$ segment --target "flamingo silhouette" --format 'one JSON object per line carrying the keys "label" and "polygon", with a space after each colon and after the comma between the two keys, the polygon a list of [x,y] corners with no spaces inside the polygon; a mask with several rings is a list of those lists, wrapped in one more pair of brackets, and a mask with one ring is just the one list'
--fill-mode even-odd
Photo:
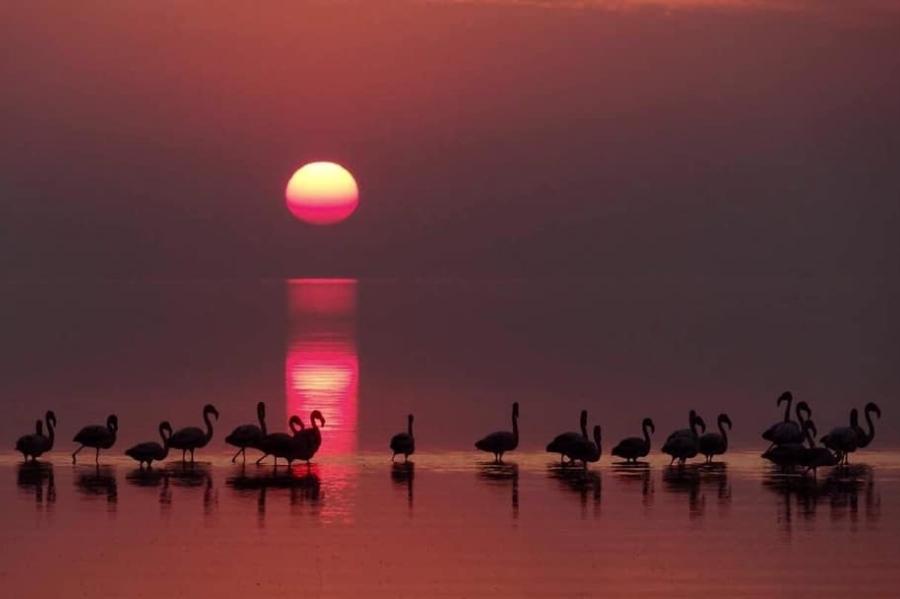
{"label": "flamingo silhouette", "polygon": [[295,454],[297,437],[304,429],[304,425],[299,416],[293,415],[289,418],[288,424],[292,434],[282,432],[270,433],[265,436],[260,443],[259,449],[265,454],[256,461],[258,465],[267,457],[271,455],[274,459],[274,465],[277,466],[277,460],[279,457],[288,461],[289,467],[296,458]]}
{"label": "flamingo silhouette", "polygon": [[612,450],[611,454],[625,459],[628,462],[636,463],[638,458],[648,456],[650,449],[650,432],[655,433],[655,426],[651,418],[644,418],[642,422],[642,427],[643,437],[628,437],[619,442]]}
{"label": "flamingo silhouette", "polygon": [[486,436],[475,443],[475,447],[482,451],[494,454],[495,462],[500,464],[504,453],[512,451],[517,448],[519,441],[519,434],[517,422],[519,415],[519,406],[518,402],[514,402],[512,406],[512,432],[506,431],[500,431],[494,432]]}
{"label": "flamingo silhouette", "polygon": [[772,425],[762,433],[762,438],[771,443],[770,448],[776,445],[795,443],[802,443],[806,437],[802,426],[804,419],[811,418],[812,412],[808,404],[804,401],[799,402],[796,407],[797,422],[790,421],[790,412],[793,399],[793,395],[787,391],[780,395],[775,405],[786,403],[783,420]]}
{"label": "flamingo silhouette", "polygon": [[265,404],[261,401],[257,403],[257,413],[259,425],[251,424],[246,424],[236,427],[225,439],[226,443],[239,448],[231,460],[234,464],[238,455],[243,455],[243,462],[246,462],[246,449],[251,448],[260,449],[260,443],[267,433],[265,418],[266,416]]}
{"label": "flamingo silhouette", "polygon": [[415,439],[413,435],[413,426],[414,418],[413,414],[408,414],[408,422],[407,431],[396,434],[391,438],[390,447],[393,453],[392,458],[392,463],[395,459],[396,455],[400,454],[404,454],[404,462],[408,461],[408,456],[415,453]]}
{"label": "flamingo silhouette", "polygon": [[[692,410],[690,410],[689,415],[690,428],[677,430],[670,434],[661,451],[671,456],[672,458],[670,465],[677,459],[682,466],[687,459],[695,457],[699,452],[699,434],[706,431],[705,421]],[[702,429],[699,433],[698,429]]]}
{"label": "flamingo silhouette", "polygon": [[30,455],[33,462],[43,454],[51,450],[54,444],[55,436],[56,416],[52,410],[48,410],[45,415],[46,426],[48,433],[45,437],[43,433],[43,424],[41,420],[37,420],[35,424],[35,433],[23,436],[18,439],[16,444],[15,449],[23,454],[23,458],[26,462]]}
{"label": "flamingo silhouette", "polygon": [[159,424],[159,433],[163,443],[162,445],[154,441],[140,443],[131,447],[125,451],[126,455],[139,462],[140,469],[143,469],[145,462],[148,469],[152,467],[152,461],[162,461],[168,456],[170,439],[173,433],[173,429],[168,421],[164,421]]}
{"label": "flamingo silhouette", "polygon": [[110,414],[107,419],[106,426],[98,425],[91,425],[83,427],[74,437],[73,441],[80,444],[78,448],[72,453],[72,461],[76,464],[76,455],[85,447],[95,448],[95,463],[99,464],[99,454],[101,449],[110,449],[114,444],[117,438],[118,422],[118,417],[114,414]]}
{"label": "flamingo silhouette", "polygon": [[586,410],[582,410],[580,414],[580,433],[571,431],[559,434],[545,447],[548,453],[560,453],[560,463],[563,464],[564,458],[567,454],[569,448],[583,440],[588,440],[587,427],[588,414]]}
{"label": "flamingo silhouette", "polygon": [[205,432],[198,427],[186,427],[179,430],[172,435],[169,440],[169,447],[182,450],[182,462],[185,462],[186,452],[190,451],[191,457],[190,461],[194,463],[194,454],[195,450],[206,446],[212,438],[213,434],[213,426],[209,416],[213,415],[218,421],[219,413],[215,407],[211,404],[206,404],[203,409],[203,418],[206,428]]}
{"label": "flamingo silhouette", "polygon": [[699,445],[700,453],[706,456],[706,463],[711,463],[713,455],[721,455],[727,452],[728,446],[728,439],[726,431],[723,425],[727,424],[730,431],[732,427],[732,422],[727,414],[722,413],[718,417],[717,422],[720,433],[708,432],[699,437]]}
{"label": "flamingo silhouette", "polygon": [[593,441],[586,438],[582,438],[570,444],[566,451],[566,455],[572,462],[581,461],[584,469],[587,469],[587,464],[599,461],[602,452],[601,437],[601,426],[595,425],[593,429]]}

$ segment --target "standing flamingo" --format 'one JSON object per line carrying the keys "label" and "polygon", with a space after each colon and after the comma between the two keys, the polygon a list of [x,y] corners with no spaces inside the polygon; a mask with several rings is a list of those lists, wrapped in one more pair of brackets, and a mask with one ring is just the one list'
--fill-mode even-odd
{"label": "standing flamingo", "polygon": [[517,422],[519,415],[519,406],[518,402],[514,402],[512,406],[512,432],[506,431],[500,431],[494,432],[486,436],[475,443],[475,447],[482,451],[494,454],[495,462],[501,464],[503,454],[516,449],[519,442],[519,434]]}
{"label": "standing flamingo", "polygon": [[274,457],[274,465],[277,466],[277,460],[279,457],[288,461],[289,467],[296,458],[296,443],[298,436],[304,431],[304,425],[299,416],[292,415],[288,422],[291,434],[282,432],[270,433],[265,436],[260,443],[259,449],[265,453],[255,463],[260,464],[264,459],[270,455]]}
{"label": "standing flamingo", "polygon": [[[791,469],[796,466],[801,464],[805,456],[806,448],[803,442],[792,442],[774,446],[769,448],[760,456],[784,469]],[[804,435],[804,441],[808,443],[810,448],[816,447],[814,438],[817,432],[814,422],[810,419],[803,420],[802,428]]]}
{"label": "standing flamingo", "polygon": [[827,434],[822,437],[821,441],[826,448],[835,452],[840,459],[840,463],[848,463],[848,455],[857,449],[859,440],[858,431],[862,430],[858,423],[858,410],[854,408],[850,410],[849,421],[849,426],[835,427]]}
{"label": "standing flamingo", "polygon": [[874,438],[875,432],[874,424],[870,415],[873,413],[877,414],[878,418],[881,419],[881,411],[879,406],[873,402],[868,402],[865,407],[864,410],[865,417],[868,425],[868,434],[862,427],[858,427],[857,431],[858,441],[857,439],[858,448],[864,448],[868,446]]}
{"label": "standing flamingo", "polygon": [[598,462],[602,454],[601,435],[601,426],[595,425],[593,429],[593,441],[586,438],[582,438],[570,444],[566,450],[566,455],[572,463],[579,459],[582,463],[585,470],[589,461],[593,463]]}
{"label": "standing flamingo", "polygon": [[582,410],[580,414],[580,433],[571,431],[559,434],[546,446],[547,453],[560,453],[560,463],[562,464],[568,449],[578,442],[588,439],[587,426],[588,415],[587,410]]}
{"label": "standing flamingo", "polygon": [[723,425],[727,424],[730,431],[732,427],[732,423],[727,414],[722,413],[718,417],[717,422],[720,433],[711,432],[703,434],[699,439],[699,443],[700,453],[706,456],[706,463],[711,463],[713,456],[726,453],[728,446],[728,439],[726,431]]}
{"label": "standing flamingo", "polygon": [[52,449],[54,443],[55,437],[56,416],[52,410],[48,410],[45,415],[46,426],[48,433],[45,437],[43,433],[43,424],[41,420],[36,420],[35,433],[23,436],[18,439],[16,444],[15,449],[23,454],[23,459],[27,460],[30,455],[33,461],[36,461],[38,457]]}
{"label": "standing flamingo", "polygon": [[317,452],[321,445],[322,439],[321,432],[319,426],[325,426],[325,420],[322,414],[319,410],[313,410],[310,415],[310,428],[301,431],[295,436],[294,445],[294,455],[295,459],[306,461],[307,465]]}
{"label": "standing flamingo", "polygon": [[159,424],[159,433],[163,443],[162,445],[154,441],[140,443],[126,450],[124,454],[139,462],[140,469],[143,469],[145,462],[149,470],[152,466],[152,461],[162,461],[167,457],[169,450],[169,446],[173,431],[171,425],[168,421],[164,421]]}
{"label": "standing flamingo", "polygon": [[393,452],[392,459],[393,463],[397,454],[404,454],[404,461],[407,462],[409,456],[415,453],[415,439],[413,435],[413,426],[414,418],[413,414],[409,414],[407,431],[399,433],[393,436],[390,442],[390,448]]}
{"label": "standing flamingo", "polygon": [[636,463],[638,458],[648,456],[650,449],[650,432],[655,433],[655,426],[651,418],[644,418],[642,422],[642,427],[643,437],[629,437],[622,440],[613,448],[611,454],[623,458],[628,462]]}
{"label": "standing flamingo", "polygon": [[91,447],[96,449],[95,462],[99,465],[99,453],[101,449],[108,449],[112,447],[116,441],[118,426],[118,417],[114,414],[110,414],[107,419],[106,426],[98,425],[92,425],[86,426],[79,431],[74,438],[73,441],[80,444],[78,448],[72,453],[72,461],[76,464],[76,455],[85,447]]}
{"label": "standing flamingo", "polygon": [[206,446],[212,438],[213,434],[213,426],[209,416],[212,415],[218,420],[219,414],[216,408],[211,404],[206,404],[203,409],[203,417],[206,427],[206,433],[198,427],[186,427],[179,430],[172,435],[169,440],[169,447],[182,450],[182,462],[185,462],[185,453],[190,450],[192,464],[194,461],[194,454],[195,450]]}
{"label": "standing flamingo", "polygon": [[802,426],[803,421],[811,417],[812,412],[808,404],[804,401],[799,402],[796,406],[795,410],[798,422],[790,421],[790,411],[794,396],[787,390],[777,400],[777,405],[786,403],[783,420],[772,425],[762,433],[762,438],[770,442],[770,448],[776,445],[792,443],[803,443],[805,436]]}
{"label": "standing flamingo", "polygon": [[690,429],[683,429],[677,430],[670,434],[661,451],[672,457],[671,463],[675,463],[676,458],[682,466],[687,459],[695,457],[699,452],[699,440],[700,428],[704,433],[706,429],[704,420],[693,410],[690,410],[689,417],[690,425]]}
{"label": "standing flamingo", "polygon": [[234,464],[238,455],[242,455],[244,464],[246,461],[246,448],[251,448],[260,449],[260,443],[267,433],[265,418],[266,417],[265,404],[260,401],[257,405],[257,413],[259,425],[251,424],[246,424],[236,427],[225,439],[226,443],[239,448],[231,460]]}

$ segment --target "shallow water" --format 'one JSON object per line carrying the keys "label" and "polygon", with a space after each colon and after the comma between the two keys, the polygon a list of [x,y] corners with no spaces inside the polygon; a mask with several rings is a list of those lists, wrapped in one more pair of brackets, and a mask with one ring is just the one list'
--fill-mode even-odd
{"label": "shallow water", "polygon": [[225,453],[186,468],[176,461],[144,474],[119,457],[106,459],[101,466],[68,464],[68,455],[52,455],[53,464],[32,467],[6,455],[0,465],[0,542],[5,549],[0,581],[11,597],[96,596],[348,596],[578,596],[613,595],[684,596],[716,591],[728,596],[892,595],[900,582],[900,557],[895,550],[900,528],[895,507],[900,496],[900,454],[875,453],[846,471],[821,472],[817,479],[780,475],[763,466],[755,454],[737,453],[721,464],[669,468],[660,460],[631,468],[602,461],[585,475],[579,468],[562,468],[545,453],[511,455],[504,466],[484,463],[473,453],[420,454],[411,465],[392,465],[383,453],[322,460],[311,467],[233,466]]}
{"label": "shallow water", "polygon": [[[896,407],[898,345],[891,328],[890,295],[858,294],[858,281],[768,280],[763,295],[752,278],[712,286],[703,281],[633,278],[614,281],[391,281],[307,280],[258,282],[52,283],[4,284],[0,299],[6,334],[0,338],[0,436],[11,446],[50,407],[59,417],[55,449],[40,467],[24,466],[13,453],[0,454],[0,588],[13,597],[100,596],[559,596],[631,595],[680,596],[717,592],[727,596],[892,595],[900,582],[900,517],[900,429]],[[760,431],[783,416],[774,399],[785,389],[810,402],[821,433],[846,422],[848,409],[874,399],[884,409],[872,447],[854,455],[851,469],[820,472],[817,480],[774,474],[760,459]],[[323,446],[312,467],[279,468],[232,465],[224,437],[235,425],[255,421],[254,403],[266,401],[270,430],[284,429],[288,414],[324,411]],[[221,412],[212,440],[190,468],[173,459],[145,474],[121,453],[134,442],[155,439],[158,421],[168,419],[177,427],[202,425],[201,407],[211,401]],[[669,431],[685,427],[689,408],[697,408],[713,428],[716,414],[727,411],[735,425],[723,465],[669,469],[657,449]],[[540,449],[557,433],[575,428],[581,407],[603,427],[605,454],[589,475],[562,469]],[[487,431],[508,428],[511,401],[521,403],[521,448],[502,466],[487,464],[471,443]],[[71,465],[72,435],[84,424],[102,423],[111,411],[119,416],[119,438],[97,467],[89,450]],[[657,422],[649,467],[622,467],[609,463],[608,449],[620,438],[638,433],[644,415]],[[386,445],[414,411],[418,451],[410,467],[390,464]]]}

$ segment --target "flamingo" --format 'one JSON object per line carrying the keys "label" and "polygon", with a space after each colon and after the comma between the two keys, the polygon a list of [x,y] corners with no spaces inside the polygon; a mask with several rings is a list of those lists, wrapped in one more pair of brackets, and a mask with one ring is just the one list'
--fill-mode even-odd
{"label": "flamingo", "polygon": [[623,458],[628,462],[636,463],[638,458],[648,456],[650,449],[650,432],[655,433],[655,426],[651,418],[644,418],[642,422],[642,427],[643,437],[629,437],[622,440],[613,448],[611,454]]}
{"label": "flamingo", "polygon": [[255,463],[260,464],[264,459],[270,455],[274,457],[274,465],[277,466],[277,460],[279,457],[288,461],[289,467],[296,458],[295,453],[295,446],[297,437],[304,429],[304,425],[299,416],[292,415],[288,422],[291,434],[282,432],[270,433],[265,436],[260,443],[259,449],[265,453]]}
{"label": "flamingo", "polygon": [[687,459],[695,457],[699,452],[699,435],[698,428],[705,432],[706,428],[705,423],[701,417],[697,415],[695,411],[691,410],[689,414],[690,429],[679,429],[670,434],[661,450],[672,457],[671,463],[675,463],[676,458],[682,466]]}
{"label": "flamingo", "polygon": [[874,424],[872,421],[871,414],[873,413],[877,414],[878,418],[881,419],[881,411],[879,406],[873,402],[870,402],[865,405],[864,412],[868,427],[869,430],[867,434],[862,427],[857,427],[857,440],[858,448],[864,448],[868,446],[874,438],[875,432]]}
{"label": "flamingo", "polygon": [[145,462],[148,469],[152,467],[152,461],[162,461],[167,457],[169,449],[169,445],[173,430],[169,421],[164,421],[159,424],[159,433],[163,443],[162,445],[154,441],[140,443],[126,450],[125,454],[138,462],[142,470]]}
{"label": "flamingo", "polygon": [[776,404],[786,403],[783,420],[772,425],[762,433],[762,438],[771,442],[770,448],[776,445],[792,443],[803,443],[805,436],[801,423],[812,416],[812,412],[808,404],[803,400],[796,405],[795,411],[798,422],[790,421],[790,411],[793,400],[792,394],[786,390],[778,399]]}
{"label": "flamingo", "polygon": [[266,415],[264,402],[257,402],[257,413],[259,425],[251,424],[246,424],[236,427],[225,439],[226,443],[239,448],[231,460],[234,464],[238,455],[242,455],[244,464],[246,461],[246,447],[259,449],[262,439],[266,436],[267,432],[265,420]]}
{"label": "flamingo", "polygon": [[587,469],[588,462],[594,463],[600,460],[602,451],[601,439],[601,426],[595,425],[593,429],[593,441],[583,437],[569,445],[565,455],[569,458],[572,463],[578,460],[582,461],[584,469]]}
{"label": "flamingo", "polygon": [[849,426],[835,427],[827,434],[820,439],[826,448],[833,451],[839,456],[841,463],[848,463],[848,454],[857,450],[859,440],[858,431],[862,430],[858,423],[858,410],[854,408],[850,410],[849,422]]}
{"label": "flamingo", "polygon": [[717,423],[720,433],[711,432],[703,434],[699,439],[699,443],[700,453],[706,456],[706,462],[711,463],[713,456],[726,453],[728,446],[728,437],[723,425],[727,424],[730,431],[732,427],[732,422],[727,414],[722,413],[718,416]]}
{"label": "flamingo", "polygon": [[580,441],[588,439],[587,426],[588,415],[586,410],[582,410],[580,414],[580,433],[571,431],[559,434],[546,446],[547,453],[560,453],[560,463],[562,464],[569,448]]}
{"label": "flamingo", "polygon": [[217,421],[219,417],[219,413],[215,407],[211,404],[206,404],[203,409],[203,417],[206,427],[206,433],[198,427],[187,427],[180,429],[169,438],[169,447],[182,450],[182,462],[185,462],[185,453],[190,450],[192,464],[194,461],[194,454],[195,450],[206,446],[212,438],[213,434],[213,427],[210,419],[210,415],[214,415]]}
{"label": "flamingo", "polygon": [[18,439],[15,447],[16,451],[22,452],[25,462],[31,455],[32,461],[36,461],[38,457],[52,449],[54,443],[55,437],[56,416],[52,410],[48,410],[45,415],[46,425],[48,433],[45,437],[43,433],[43,424],[41,420],[36,420],[35,427],[35,433],[23,436]]}
{"label": "flamingo", "polygon": [[313,410],[310,415],[310,428],[302,430],[295,435],[294,444],[294,458],[306,461],[308,465],[312,458],[317,452],[321,445],[322,438],[319,426],[325,426],[325,419],[319,410]]}
{"label": "flamingo", "polygon": [[407,419],[408,423],[407,432],[402,432],[395,435],[391,438],[390,447],[393,453],[392,458],[393,463],[397,454],[403,454],[406,462],[409,456],[415,453],[415,439],[413,435],[413,424],[414,418],[413,414],[409,414]]}
{"label": "flamingo", "polygon": [[503,454],[516,449],[519,441],[519,434],[517,422],[519,415],[519,405],[517,401],[512,404],[512,432],[506,431],[500,431],[494,432],[486,436],[475,443],[476,448],[482,451],[494,454],[496,463],[501,463]]}
{"label": "flamingo", "polygon": [[116,441],[118,426],[118,417],[114,414],[110,414],[107,419],[106,426],[98,425],[91,425],[83,427],[76,435],[73,441],[81,445],[72,453],[72,461],[76,464],[76,455],[85,447],[91,447],[96,449],[95,462],[99,465],[99,453],[101,449],[108,449],[112,447]]}
{"label": "flamingo", "polygon": [[[792,468],[802,462],[807,448],[804,446],[804,442],[792,442],[774,446],[769,448],[760,456],[772,462],[783,469]],[[809,448],[813,448],[815,444],[814,438],[817,432],[814,422],[810,419],[803,420],[804,441],[809,444]]]}
{"label": "flamingo", "polygon": [[811,433],[809,439],[809,447],[804,449],[801,455],[800,464],[806,468],[805,472],[808,473],[811,469],[815,476],[817,473],[817,468],[825,466],[834,466],[840,463],[842,458],[831,451],[826,447],[817,447],[815,444],[815,437],[817,432],[813,423],[807,432]]}

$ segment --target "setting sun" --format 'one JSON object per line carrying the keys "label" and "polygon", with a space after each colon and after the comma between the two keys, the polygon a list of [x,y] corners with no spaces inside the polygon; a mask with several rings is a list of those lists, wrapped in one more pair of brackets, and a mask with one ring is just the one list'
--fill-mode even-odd
{"label": "setting sun", "polygon": [[357,184],[351,173],[340,165],[330,162],[314,162],[305,165],[294,173],[287,185],[285,193],[287,207],[296,218],[305,222],[316,225],[327,225],[339,223],[349,217],[358,207],[359,192]]}

